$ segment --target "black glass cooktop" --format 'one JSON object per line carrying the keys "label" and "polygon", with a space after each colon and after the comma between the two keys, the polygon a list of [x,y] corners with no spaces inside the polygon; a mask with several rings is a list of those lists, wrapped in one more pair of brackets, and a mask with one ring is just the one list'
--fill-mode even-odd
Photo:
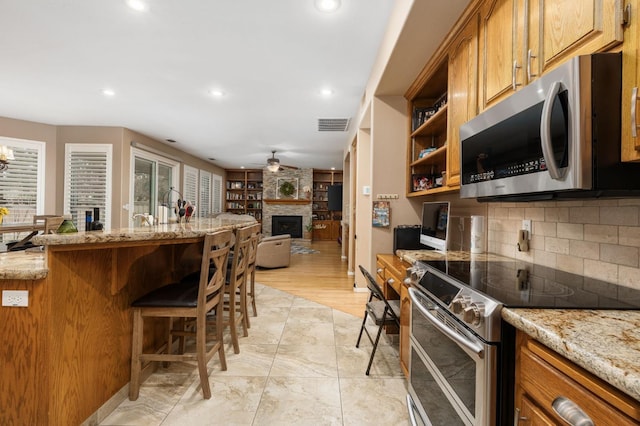
{"label": "black glass cooktop", "polygon": [[479,292],[487,295],[509,307],[596,309],[640,309],[640,291],[627,287],[542,266],[513,260],[515,261],[424,261],[420,262],[439,270],[463,284]]}

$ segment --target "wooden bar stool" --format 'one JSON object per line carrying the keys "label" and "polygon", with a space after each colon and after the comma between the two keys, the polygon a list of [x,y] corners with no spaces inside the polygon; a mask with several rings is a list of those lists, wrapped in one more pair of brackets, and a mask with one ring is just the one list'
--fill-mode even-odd
{"label": "wooden bar stool", "polygon": [[[153,291],[133,302],[133,319],[131,375],[129,398],[134,401],[139,397],[140,379],[143,363],[153,361],[162,361],[166,362],[196,360],[204,399],[210,399],[211,393],[207,370],[207,362],[218,352],[222,370],[227,370],[223,341],[223,322],[217,320],[215,334],[207,333],[207,315],[213,313],[219,317],[223,316],[221,311],[224,283],[228,268],[227,264],[232,236],[232,231],[226,230],[205,236],[199,280],[169,284]],[[144,353],[144,317],[160,317],[169,318],[169,337],[165,345],[156,353]],[[175,335],[181,339],[190,336],[195,336],[195,352],[184,352],[172,354]],[[173,319],[179,319],[180,329],[172,330]],[[194,322],[194,327],[185,326],[185,320]],[[209,271],[214,271],[210,277]],[[180,341],[180,347],[185,347]]]}
{"label": "wooden bar stool", "polygon": [[228,312],[228,316],[224,319],[224,325],[230,327],[233,347],[236,354],[240,351],[237,331],[238,325],[242,325],[243,329],[243,336],[248,336],[247,311],[247,293],[246,289],[247,275],[247,268],[249,257],[251,238],[254,226],[250,225],[236,230],[231,265],[227,275],[225,290],[224,309]]}
{"label": "wooden bar stool", "polygon": [[[254,317],[257,316],[257,312],[255,292],[255,276],[256,268],[257,248],[261,233],[261,224],[259,223],[251,226],[251,237],[249,251],[249,256],[247,266],[247,298],[251,305]],[[250,322],[247,314],[247,327],[250,327]]]}

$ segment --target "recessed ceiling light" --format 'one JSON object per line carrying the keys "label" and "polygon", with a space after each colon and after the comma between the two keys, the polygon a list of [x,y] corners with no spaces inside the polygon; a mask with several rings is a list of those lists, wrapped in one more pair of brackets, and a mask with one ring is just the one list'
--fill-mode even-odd
{"label": "recessed ceiling light", "polygon": [[337,10],[340,6],[341,4],[340,0],[315,0],[315,6],[319,11],[324,12],[333,12]]}
{"label": "recessed ceiling light", "polygon": [[142,11],[146,11],[148,6],[147,5],[144,1],[140,0],[127,0],[126,3],[131,9],[142,12]]}
{"label": "recessed ceiling light", "polygon": [[115,95],[115,91],[111,89],[107,88],[106,88],[102,90],[102,93],[104,96],[111,97]]}
{"label": "recessed ceiling light", "polygon": [[337,169],[335,167],[331,167],[331,170],[334,171]]}
{"label": "recessed ceiling light", "polygon": [[240,166],[240,169],[245,169],[245,166]]}
{"label": "recessed ceiling light", "polygon": [[325,88],[321,90],[321,94],[326,97],[333,95],[333,90],[328,88]]}
{"label": "recessed ceiling light", "polygon": [[211,89],[209,92],[210,95],[214,97],[223,97],[225,93],[221,90],[217,89]]}

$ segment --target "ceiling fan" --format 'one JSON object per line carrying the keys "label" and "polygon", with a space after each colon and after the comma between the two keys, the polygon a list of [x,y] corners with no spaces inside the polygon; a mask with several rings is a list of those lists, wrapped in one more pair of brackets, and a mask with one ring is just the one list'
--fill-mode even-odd
{"label": "ceiling fan", "polygon": [[275,157],[276,150],[272,150],[272,157],[267,159],[267,169],[272,172],[276,172],[286,169],[284,168],[291,169],[297,169],[297,167],[288,166],[282,165],[280,164],[280,160]]}

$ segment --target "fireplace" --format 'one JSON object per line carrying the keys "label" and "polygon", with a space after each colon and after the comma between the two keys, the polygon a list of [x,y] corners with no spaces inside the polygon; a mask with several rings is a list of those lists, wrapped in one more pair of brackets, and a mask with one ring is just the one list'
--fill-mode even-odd
{"label": "fireplace", "polygon": [[289,216],[280,215],[276,216],[272,216],[272,230],[271,234],[274,235],[290,234],[292,238],[302,238],[303,235],[302,230],[302,216]]}

